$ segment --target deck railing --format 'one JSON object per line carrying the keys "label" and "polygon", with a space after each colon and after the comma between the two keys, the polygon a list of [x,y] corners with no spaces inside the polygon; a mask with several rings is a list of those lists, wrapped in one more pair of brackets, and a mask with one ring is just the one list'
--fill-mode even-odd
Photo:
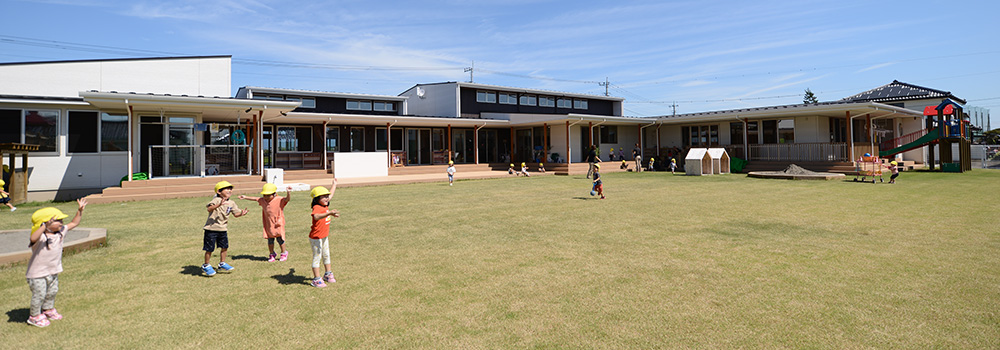
{"label": "deck railing", "polygon": [[[851,162],[851,143],[843,142],[836,143],[794,143],[772,144],[754,144],[748,145],[748,152],[744,153],[744,145],[728,145],[724,146],[729,154],[737,157],[746,154],[746,160],[755,161],[788,161],[831,162]],[[878,150],[867,143],[854,143],[855,158],[859,155],[873,152]]]}

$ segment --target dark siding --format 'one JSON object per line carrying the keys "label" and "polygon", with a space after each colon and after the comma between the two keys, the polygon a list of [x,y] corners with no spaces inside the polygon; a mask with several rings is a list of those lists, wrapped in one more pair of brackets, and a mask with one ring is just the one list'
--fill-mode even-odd
{"label": "dark siding", "polygon": [[[588,109],[581,109],[550,107],[530,106],[502,104],[498,102],[494,103],[480,103],[476,101],[477,93],[480,89],[470,88],[462,88],[460,93],[462,114],[479,114],[485,112],[508,113],[563,114],[575,113],[582,114],[601,115],[614,116],[614,102],[612,101],[593,99],[586,99],[588,102]],[[544,94],[530,94],[537,97],[542,96],[550,96],[558,98],[560,97],[554,94],[550,95]],[[499,93],[503,90],[485,90]]]}
{"label": "dark siding", "polygon": [[[380,111],[367,111],[349,110],[346,108],[348,99],[344,98],[320,97],[316,97],[316,108],[298,108],[294,111],[301,112],[332,113],[341,114],[385,115],[398,115],[401,108],[402,102],[398,101],[371,100],[371,101],[387,102],[391,102],[395,104],[396,111],[392,112]],[[369,100],[371,99],[357,99],[360,100]]]}

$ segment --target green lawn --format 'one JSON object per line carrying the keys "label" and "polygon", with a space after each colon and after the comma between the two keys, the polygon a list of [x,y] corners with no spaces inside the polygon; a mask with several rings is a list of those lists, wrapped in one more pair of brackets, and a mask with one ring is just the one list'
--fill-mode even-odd
{"label": "green lawn", "polygon": [[[207,278],[200,275],[202,229],[210,188],[204,198],[90,205],[81,226],[108,228],[110,246],[65,257],[57,307],[66,318],[43,330],[25,324],[30,293],[24,279],[24,265],[0,270],[0,307],[8,317],[0,326],[1,348],[123,348],[208,349],[221,348],[835,348],[1000,348],[1000,217],[996,198],[1000,190],[1000,172],[978,170],[964,174],[905,172],[896,185],[825,181],[762,180],[736,175],[689,177],[664,173],[613,173],[605,176],[606,201],[589,197],[589,181],[578,175],[462,181],[449,188],[443,175],[440,183],[339,189],[330,205],[343,213],[332,225],[331,246],[336,283],[325,289],[310,288],[309,197],[297,191],[287,209],[291,256],[288,262],[267,263],[258,207],[250,201],[237,201],[252,214],[230,221],[232,273]],[[15,213],[0,212],[0,229],[27,228],[36,205],[25,205]],[[59,203],[58,207],[71,214],[76,203]]]}

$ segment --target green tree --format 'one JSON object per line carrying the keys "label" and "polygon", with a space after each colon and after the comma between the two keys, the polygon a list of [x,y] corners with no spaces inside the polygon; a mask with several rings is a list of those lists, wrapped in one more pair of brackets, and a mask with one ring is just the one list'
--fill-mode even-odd
{"label": "green tree", "polygon": [[806,104],[814,104],[819,102],[817,98],[813,92],[808,88],[805,91],[803,99],[803,103]]}
{"label": "green tree", "polygon": [[984,133],[984,138],[983,143],[993,145],[1000,144],[1000,129],[994,129]]}

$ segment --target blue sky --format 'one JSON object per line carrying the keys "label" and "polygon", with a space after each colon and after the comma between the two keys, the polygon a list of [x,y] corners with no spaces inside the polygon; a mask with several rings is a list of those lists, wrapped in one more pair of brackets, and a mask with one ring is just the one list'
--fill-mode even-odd
{"label": "blue sky", "polygon": [[807,87],[822,101],[835,100],[897,80],[951,92],[973,105],[994,109],[992,127],[1000,129],[1000,23],[995,17],[1000,7],[998,1],[631,1],[553,1],[517,0],[495,1],[302,1],[252,0],[190,1],[4,0],[0,24],[0,62],[190,55],[233,55],[232,91],[245,85],[325,91],[395,95],[418,83],[470,80],[465,68],[473,66],[475,83],[604,95],[605,88],[598,83],[608,80],[610,95],[625,98],[625,115],[652,116],[671,114],[676,100],[676,113],[798,103]]}

